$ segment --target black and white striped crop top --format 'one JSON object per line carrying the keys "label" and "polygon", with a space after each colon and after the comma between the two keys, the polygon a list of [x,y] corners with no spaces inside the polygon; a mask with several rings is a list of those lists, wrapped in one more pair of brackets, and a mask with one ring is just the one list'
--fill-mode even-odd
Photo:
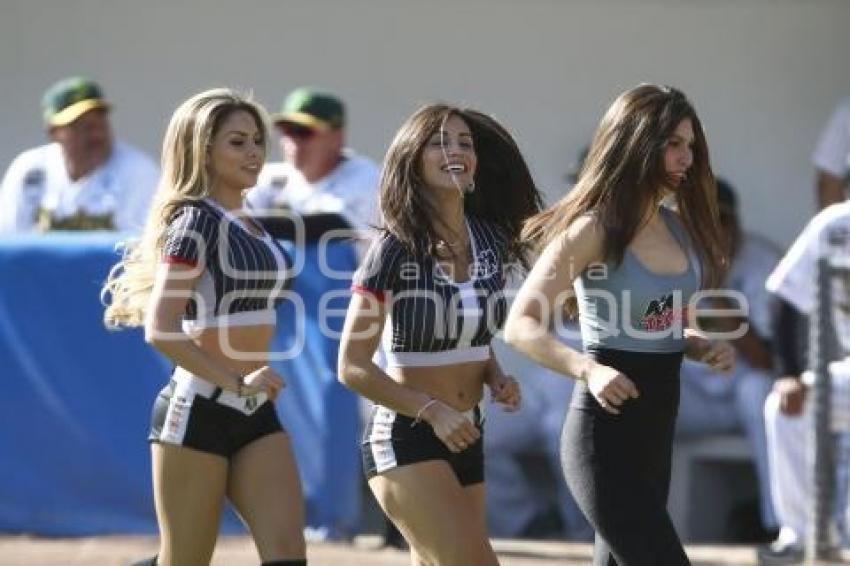
{"label": "black and white striped crop top", "polygon": [[265,231],[259,236],[251,232],[237,215],[225,209],[211,198],[186,203],[174,214],[166,230],[161,261],[189,265],[202,270],[192,296],[188,302],[183,322],[184,333],[192,334],[209,327],[274,324],[276,320],[276,307],[282,299],[291,262],[279,244]]}
{"label": "black and white striped crop top", "polygon": [[[507,242],[503,232],[493,224],[468,215],[466,220],[472,251],[469,277],[450,278],[432,257],[417,258],[392,234],[385,232],[374,240],[353,280],[352,289],[356,292],[371,294],[388,303],[390,322],[385,328],[383,343],[389,366],[434,366],[486,360],[490,357],[490,343],[494,334],[504,324],[507,308],[503,292],[505,280],[503,264]],[[466,279],[459,283],[454,279]]]}

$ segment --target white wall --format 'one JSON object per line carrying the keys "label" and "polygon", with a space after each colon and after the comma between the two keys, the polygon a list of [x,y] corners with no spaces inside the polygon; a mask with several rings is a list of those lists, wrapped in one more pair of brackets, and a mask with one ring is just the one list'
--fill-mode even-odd
{"label": "white wall", "polygon": [[813,212],[812,174],[808,159],[818,133],[835,103],[850,92],[850,2],[843,0],[488,0],[359,0],[245,0],[227,3],[198,0],[0,0],[0,163],[7,164],[19,150],[42,142],[39,101],[44,88],[59,77],[83,72],[100,80],[114,104],[118,135],[156,155],[166,119],[178,102],[198,90],[223,84],[253,89],[260,101],[274,108],[290,88],[306,83],[336,89],[350,104],[352,146],[379,159],[399,123],[420,103],[437,99],[466,103],[498,115],[516,135],[541,186],[552,196],[565,190],[564,177],[579,148],[587,141],[606,106],[621,91],[641,81],[663,82],[683,88],[695,104],[706,127],[716,170],[740,187],[746,223],[786,245]]}

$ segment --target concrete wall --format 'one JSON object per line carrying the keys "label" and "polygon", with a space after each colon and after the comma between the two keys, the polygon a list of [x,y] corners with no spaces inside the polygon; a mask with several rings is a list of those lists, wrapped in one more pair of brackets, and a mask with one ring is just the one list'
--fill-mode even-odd
{"label": "concrete wall", "polygon": [[0,164],[8,163],[19,150],[42,142],[38,101],[45,87],[61,76],[85,72],[101,81],[114,105],[118,135],[156,155],[164,127],[173,108],[188,95],[211,86],[228,85],[252,89],[259,100],[274,108],[289,89],[302,84],[321,85],[338,91],[350,103],[352,146],[379,160],[397,126],[418,104],[437,99],[469,104],[497,115],[514,131],[540,184],[552,198],[565,190],[567,170],[608,104],[619,92],[644,80],[680,86],[692,98],[706,126],[716,171],[728,177],[741,189],[745,220],[753,228],[787,245],[813,211],[810,149],[837,100],[850,94],[850,3],[843,0],[452,0],[413,1],[409,0],[246,0],[228,3],[199,0],[56,0],[0,0]]}

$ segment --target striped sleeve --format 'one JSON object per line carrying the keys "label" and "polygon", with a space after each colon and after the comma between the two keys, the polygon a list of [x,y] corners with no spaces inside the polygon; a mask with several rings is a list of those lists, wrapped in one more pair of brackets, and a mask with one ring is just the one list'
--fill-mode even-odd
{"label": "striped sleeve", "polygon": [[398,274],[402,259],[405,254],[403,245],[392,234],[386,233],[375,238],[369,248],[362,263],[355,273],[352,282],[352,291],[373,295],[381,301],[385,300],[386,294],[395,288],[398,280]]}
{"label": "striped sleeve", "polygon": [[187,205],[177,212],[168,226],[166,232],[162,255],[162,261],[166,263],[175,263],[196,266],[200,262],[205,262],[209,255],[209,251],[215,241],[218,225],[216,218],[199,207]]}

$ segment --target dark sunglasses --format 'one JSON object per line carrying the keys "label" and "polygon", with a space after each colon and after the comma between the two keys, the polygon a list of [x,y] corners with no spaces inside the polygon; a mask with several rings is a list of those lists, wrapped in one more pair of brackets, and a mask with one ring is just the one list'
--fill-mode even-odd
{"label": "dark sunglasses", "polygon": [[295,139],[306,140],[312,137],[316,134],[316,130],[310,127],[289,123],[278,123],[278,129],[285,135]]}

